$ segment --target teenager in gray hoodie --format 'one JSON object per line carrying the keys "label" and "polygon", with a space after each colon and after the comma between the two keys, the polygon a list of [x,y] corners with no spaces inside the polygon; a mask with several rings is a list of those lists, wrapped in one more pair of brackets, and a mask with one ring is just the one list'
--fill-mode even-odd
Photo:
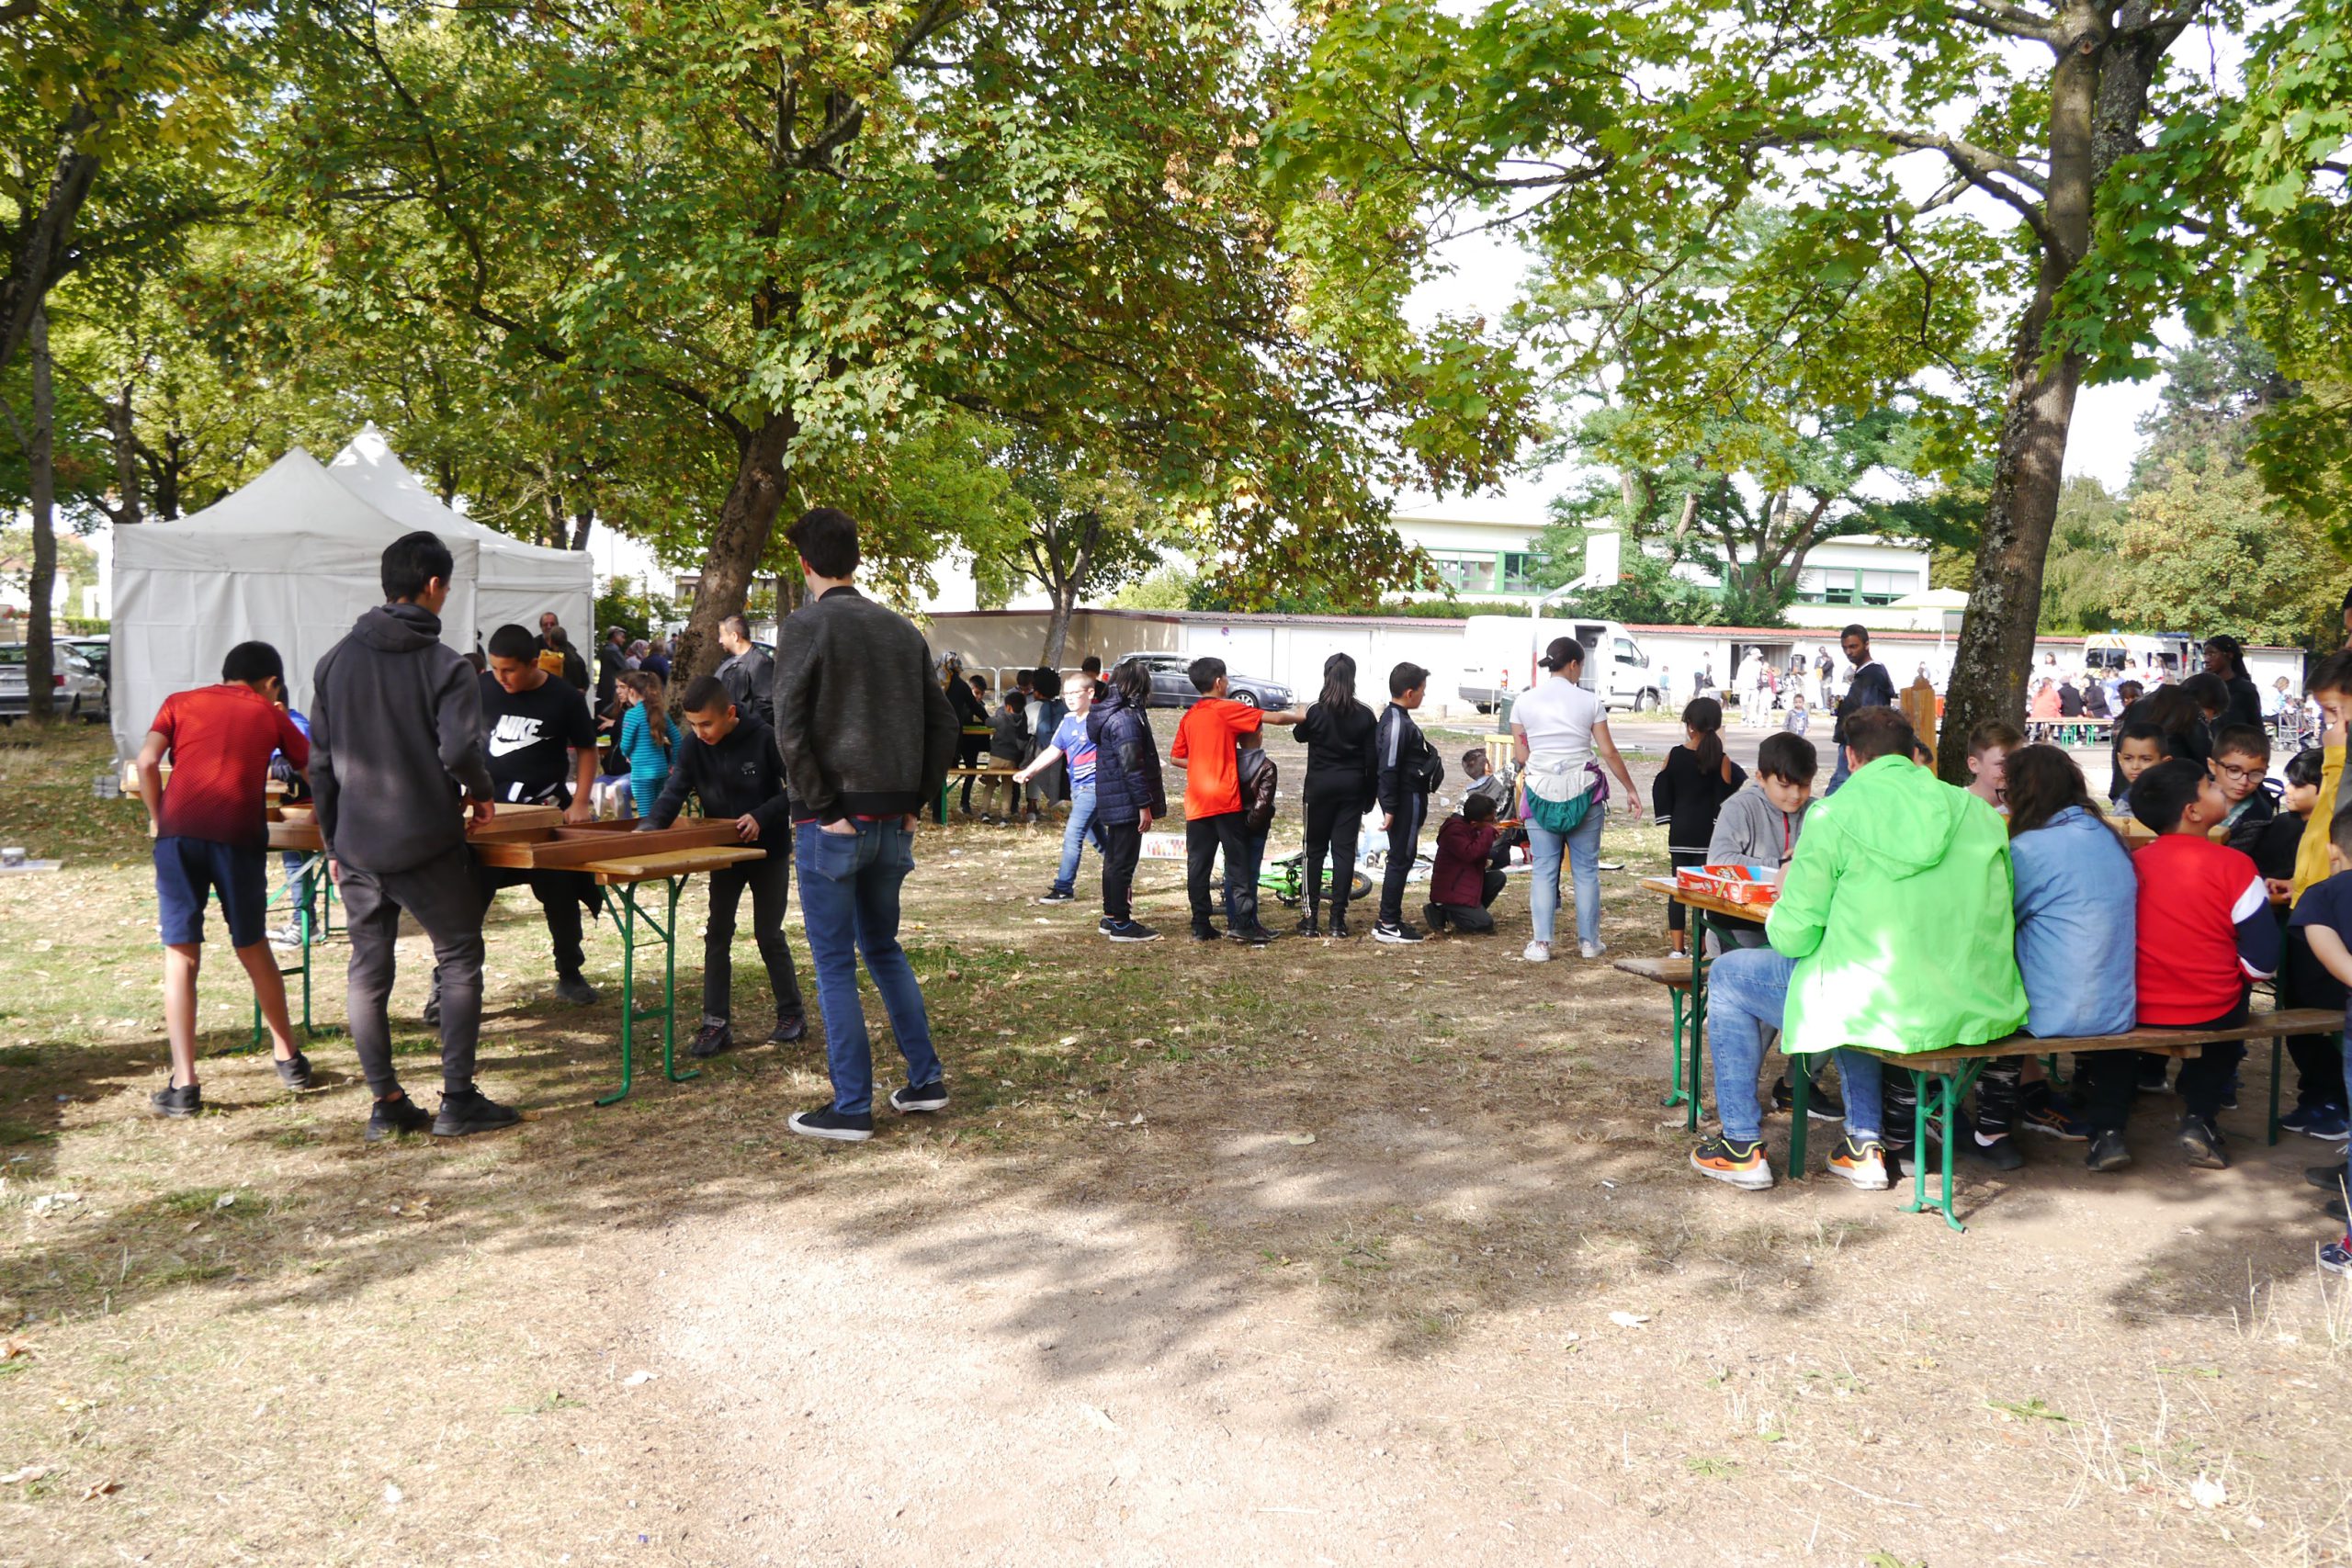
{"label": "teenager in gray hoodie", "polygon": [[[1759,746],[1756,772],[1749,783],[1722,804],[1706,853],[1706,864],[1741,863],[1770,871],[1783,867],[1792,854],[1809,806],[1818,768],[1816,749],[1802,736],[1785,731],[1768,735]],[[1709,914],[1704,923],[1731,946],[1767,946],[1764,924]],[[1842,1119],[1842,1102],[1824,1077],[1815,1077],[1808,1109],[1812,1120]],[[1785,1073],[1772,1086],[1774,1109],[1787,1110],[1793,1100]]]}
{"label": "teenager in gray hoodie", "polygon": [[[512,1125],[519,1114],[481,1096],[473,1079],[481,1012],[483,905],[465,838],[468,797],[474,820],[488,821],[496,788],[487,770],[478,676],[463,656],[440,642],[440,619],[455,563],[447,547],[433,533],[421,531],[394,541],[383,553],[380,575],[388,604],[366,613],[315,667],[311,705],[311,778],[321,834],[348,916],[347,1015],[358,1060],[375,1100],[367,1138],[430,1129],[435,1135],[458,1136]],[[440,981],[443,1096],[437,1115],[428,1115],[405,1096],[392,1066],[387,1010],[400,917],[406,911],[433,941]]]}

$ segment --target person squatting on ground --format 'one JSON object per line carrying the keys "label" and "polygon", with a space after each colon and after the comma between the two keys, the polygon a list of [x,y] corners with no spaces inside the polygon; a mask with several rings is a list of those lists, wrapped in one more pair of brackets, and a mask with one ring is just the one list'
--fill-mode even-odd
{"label": "person squatting on ground", "polygon": [[1523,832],[1505,832],[1496,825],[1496,803],[1490,795],[1466,794],[1460,811],[1440,827],[1430,882],[1430,901],[1423,908],[1424,921],[1433,932],[1451,929],[1464,934],[1492,934],[1497,927],[1490,908],[1507,883],[1504,868],[1511,847],[1525,840]]}
{"label": "person squatting on ground", "polygon": [[1147,711],[1152,683],[1148,668],[1130,660],[1112,670],[1108,694],[1100,698],[1086,718],[1088,735],[1095,748],[1096,820],[1103,834],[1102,908],[1098,931],[1113,942],[1133,943],[1159,940],[1158,931],[1132,918],[1132,882],[1139,858],[1142,834],[1167,811],[1160,761]]}
{"label": "person squatting on ground", "polygon": [[[478,682],[486,736],[486,764],[501,804],[552,804],[561,807],[566,823],[593,821],[597,758],[595,722],[580,693],[546,671],[535,659],[533,639],[522,625],[506,625],[494,630],[488,642],[488,668]],[[584,978],[582,908],[601,909],[604,902],[592,876],[581,872],[493,868],[476,864],[475,871],[485,905],[503,887],[525,884],[541,906],[550,939],[559,996],[575,1006],[592,1005],[598,995]],[[437,971],[426,1021],[437,1021],[440,982]]]}
{"label": "person squatting on ground", "polygon": [[1327,857],[1330,867],[1329,936],[1344,939],[1351,934],[1345,919],[1356,870],[1362,820],[1377,801],[1376,716],[1356,695],[1357,665],[1351,655],[1335,652],[1323,663],[1324,682],[1317,702],[1309,707],[1295,733],[1307,751],[1302,787],[1306,911],[1298,927],[1301,935],[1324,936],[1319,907],[1324,895]]}
{"label": "person squatting on ground", "polygon": [[860,1142],[872,1137],[872,1051],[856,985],[856,962],[862,954],[906,1062],[908,1082],[889,1098],[900,1114],[937,1111],[949,1101],[919,984],[899,939],[900,887],[913,866],[913,829],[922,802],[937,795],[956,750],[956,725],[921,633],[908,621],[862,595],[853,581],[860,560],[855,522],[837,508],[814,508],[787,532],[800,560],[808,599],[780,628],[775,676],[776,731],[788,784],[802,909],[826,1032],[832,1103],[791,1116],[786,1125],[800,1135]]}
{"label": "person squatting on ground", "polygon": [[638,830],[654,830],[673,824],[690,795],[699,799],[706,818],[732,819],[739,840],[765,850],[764,857],[713,870],[708,874],[709,912],[706,927],[702,1021],[689,1049],[703,1059],[731,1048],[731,952],[741,898],[751,892],[755,942],[766,972],[776,1021],[767,1043],[790,1043],[806,1033],[805,1009],[784,926],[788,905],[791,860],[786,850],[791,822],[782,761],[774,733],[759,714],[743,712],[718,679],[704,676],[688,686],[682,702],[688,730],[664,788]]}
{"label": "person squatting on ground", "polygon": [[1036,901],[1044,906],[1075,902],[1075,882],[1084,845],[1091,839],[1100,855],[1105,849],[1102,829],[1097,826],[1096,748],[1087,724],[1094,703],[1095,679],[1080,671],[1065,678],[1060,688],[1064,712],[1044,747],[1015,777],[1022,784],[1061,765],[1067,771],[1070,806],[1056,874],[1047,893]]}
{"label": "person squatting on ground", "polygon": [[1417,664],[1403,661],[1393,668],[1388,681],[1392,699],[1380,716],[1375,739],[1377,795],[1388,840],[1374,936],[1378,942],[1410,943],[1425,940],[1425,933],[1402,919],[1403,892],[1418,854],[1419,835],[1426,817],[1428,797],[1444,780],[1443,765],[1412,716],[1424,699],[1429,671]]}
{"label": "person squatting on ground", "polygon": [[[311,776],[319,828],[345,909],[349,946],[346,1008],[354,1044],[374,1100],[367,1135],[370,1140],[429,1128],[435,1136],[467,1135],[514,1124],[520,1114],[482,1096],[473,1080],[481,1007],[484,908],[466,837],[467,807],[477,823],[491,820],[495,785],[485,765],[479,677],[464,658],[442,643],[440,617],[454,564],[448,548],[432,533],[420,531],[398,539],[384,551],[380,574],[387,603],[361,615],[351,631],[322,658],[313,673]],[[429,1116],[405,1095],[393,1067],[388,1013],[400,917],[414,919],[432,941],[441,991],[439,1031],[443,1092],[437,1113]]]}
{"label": "person squatting on ground", "polygon": [[[272,1040],[277,1072],[286,1088],[312,1088],[311,1065],[293,1043],[284,982],[266,933],[267,782],[273,753],[281,753],[297,773],[310,765],[310,744],[282,706],[283,664],[277,650],[266,642],[247,641],[228,650],[218,684],[167,696],[148,728],[137,762],[141,794],[148,810],[163,945],[164,1015],[170,1062],[166,1086],[150,1099],[155,1114],[192,1118],[202,1109],[194,1043],[207,892],[217,889],[233,953],[248,976]],[[166,783],[161,770],[167,756],[174,771]]]}
{"label": "person squatting on ground", "polygon": [[1911,762],[1915,736],[1900,714],[1884,707],[1854,710],[1846,721],[1847,787],[1812,806],[1765,926],[1770,947],[1731,949],[1714,962],[1708,987],[1707,1024],[1722,1131],[1695,1148],[1690,1162],[1702,1175],[1752,1190],[1774,1184],[1761,1140],[1761,1109],[1755,1092],[1766,1029],[1779,1025],[1789,1055],[1835,1053],[1843,1080],[1846,1134],[1827,1160],[1829,1170],[1865,1190],[1885,1189],[1892,1177],[1883,1135],[1883,1067],[1878,1059],[1855,1046],[1904,1055],[1979,1043],[2012,1033],[2028,1012],[2015,962],[2007,833],[1988,806]]}

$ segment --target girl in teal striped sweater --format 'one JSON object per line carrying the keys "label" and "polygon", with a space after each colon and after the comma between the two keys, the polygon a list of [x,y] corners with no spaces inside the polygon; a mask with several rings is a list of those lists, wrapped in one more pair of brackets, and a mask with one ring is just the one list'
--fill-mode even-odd
{"label": "girl in teal striped sweater", "polygon": [[637,816],[649,816],[670,771],[679,732],[667,716],[664,682],[656,675],[641,670],[625,674],[620,684],[631,696],[619,730],[618,749],[628,768]]}

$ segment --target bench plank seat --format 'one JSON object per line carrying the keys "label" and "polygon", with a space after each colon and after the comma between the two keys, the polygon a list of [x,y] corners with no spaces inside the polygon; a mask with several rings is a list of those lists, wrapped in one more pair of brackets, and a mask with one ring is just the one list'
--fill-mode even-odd
{"label": "bench plank seat", "polygon": [[1611,967],[1640,978],[1678,989],[1688,990],[1693,986],[1690,966],[1687,957],[1676,956],[1621,959],[1614,962]]}

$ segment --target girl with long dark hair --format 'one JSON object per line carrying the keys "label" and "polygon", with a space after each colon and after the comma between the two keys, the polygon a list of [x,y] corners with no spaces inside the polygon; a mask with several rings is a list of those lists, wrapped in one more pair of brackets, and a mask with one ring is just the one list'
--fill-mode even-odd
{"label": "girl with long dark hair", "polygon": [[1373,805],[1377,794],[1376,717],[1356,696],[1356,663],[1343,651],[1325,660],[1323,689],[1295,732],[1307,750],[1302,793],[1304,802],[1306,912],[1298,928],[1302,935],[1325,935],[1318,915],[1327,855],[1332,865],[1329,936],[1343,938],[1351,935],[1345,917],[1356,867],[1361,820]]}
{"label": "girl with long dark hair", "polygon": [[[1676,868],[1703,864],[1721,806],[1744,785],[1747,775],[1724,752],[1721,736],[1724,710],[1715,699],[1700,697],[1688,704],[1681,716],[1686,730],[1686,742],[1672,749],[1653,786],[1653,807],[1659,819],[1667,824],[1669,862]],[[1679,902],[1668,901],[1668,927],[1675,953],[1685,952],[1685,908]]]}
{"label": "girl with long dark hair", "polygon": [[2204,671],[2222,680],[2229,693],[2229,704],[2217,728],[2240,724],[2260,727],[2262,723],[2260,694],[2245,665],[2242,646],[2236,637],[2221,633],[2208,638],[2203,645]]}

